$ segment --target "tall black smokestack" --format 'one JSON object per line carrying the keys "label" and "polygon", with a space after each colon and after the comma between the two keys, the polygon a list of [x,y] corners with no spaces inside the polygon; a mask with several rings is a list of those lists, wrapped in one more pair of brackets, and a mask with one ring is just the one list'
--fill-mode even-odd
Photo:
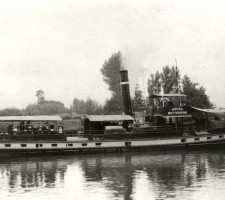
{"label": "tall black smokestack", "polygon": [[132,109],[130,93],[129,83],[128,76],[128,71],[126,70],[122,70],[120,71],[121,81],[121,85],[123,98],[124,106],[124,111],[126,115],[128,115],[132,116]]}

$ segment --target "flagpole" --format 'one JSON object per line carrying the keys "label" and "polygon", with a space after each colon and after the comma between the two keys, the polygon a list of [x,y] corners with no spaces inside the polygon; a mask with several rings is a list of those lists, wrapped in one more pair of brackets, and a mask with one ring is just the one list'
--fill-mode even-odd
{"label": "flagpole", "polygon": [[178,78],[178,74],[177,63],[177,59],[175,59],[176,67],[176,75],[177,81],[177,85],[179,96],[180,103],[179,101],[180,105],[181,104],[181,100],[180,91],[180,87]]}
{"label": "flagpole", "polygon": [[161,85],[161,90],[162,98],[163,108],[164,106],[164,90],[162,84]]}

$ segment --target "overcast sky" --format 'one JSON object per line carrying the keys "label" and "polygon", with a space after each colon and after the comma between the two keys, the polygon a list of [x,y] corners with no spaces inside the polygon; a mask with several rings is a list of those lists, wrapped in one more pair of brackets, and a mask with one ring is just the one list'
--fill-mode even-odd
{"label": "overcast sky", "polygon": [[150,73],[154,73],[167,65],[171,66],[175,65],[175,59],[177,59],[181,75],[187,74],[194,82],[198,82],[206,88],[206,92],[218,107],[225,106],[225,1],[187,0],[144,0],[140,1],[128,0],[99,0],[92,1],[82,0],[78,1],[74,0],[0,0],[0,97],[0,109],[8,107],[24,108],[28,104],[36,102],[35,92],[41,88],[45,93],[46,99],[51,99],[63,102],[68,108],[71,104],[74,97],[85,99],[89,96],[103,103],[110,95],[100,73],[100,69],[105,61],[115,52],[121,51],[124,57],[124,63],[129,70],[132,89],[138,80],[142,82],[146,81]]}

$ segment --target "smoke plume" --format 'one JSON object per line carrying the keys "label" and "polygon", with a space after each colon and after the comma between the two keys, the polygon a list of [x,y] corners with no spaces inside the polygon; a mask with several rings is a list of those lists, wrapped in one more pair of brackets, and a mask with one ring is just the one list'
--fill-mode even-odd
{"label": "smoke plume", "polygon": [[128,74],[130,86],[130,90],[131,96],[133,99],[135,92],[135,88],[137,84],[140,83],[140,85],[140,89],[143,91],[146,86],[145,84],[144,86],[142,81],[141,84],[140,82],[141,78],[145,78],[144,77],[146,70],[143,66],[143,58],[142,56],[137,54],[137,52],[128,51],[122,52],[122,59],[121,57],[122,69],[124,70],[128,70]]}

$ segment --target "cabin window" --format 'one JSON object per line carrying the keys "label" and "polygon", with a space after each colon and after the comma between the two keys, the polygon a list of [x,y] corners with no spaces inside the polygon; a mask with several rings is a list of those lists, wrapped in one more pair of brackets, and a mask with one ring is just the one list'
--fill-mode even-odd
{"label": "cabin window", "polygon": [[131,142],[125,142],[125,146],[131,146]]}
{"label": "cabin window", "polygon": [[219,138],[223,138],[225,136],[221,135],[220,134]]}
{"label": "cabin window", "polygon": [[5,147],[11,147],[11,144],[5,144]]}
{"label": "cabin window", "polygon": [[27,144],[21,144],[21,147],[27,147]]}
{"label": "cabin window", "polygon": [[73,144],[67,144],[67,146],[72,147],[73,147]]}
{"label": "cabin window", "polygon": [[82,146],[87,146],[87,143],[82,143]]}
{"label": "cabin window", "polygon": [[199,141],[201,139],[199,138],[195,138],[195,141]]}
{"label": "cabin window", "polygon": [[36,148],[40,147],[39,146],[39,144],[36,144]]}
{"label": "cabin window", "polygon": [[39,144],[39,147],[43,147],[43,144]]}
{"label": "cabin window", "polygon": [[96,146],[101,146],[102,143],[95,143]]}
{"label": "cabin window", "polygon": [[52,144],[52,147],[57,147],[57,144]]}
{"label": "cabin window", "polygon": [[182,144],[183,143],[186,142],[186,139],[181,139]]}
{"label": "cabin window", "polygon": [[207,137],[207,140],[212,139],[212,137]]}

